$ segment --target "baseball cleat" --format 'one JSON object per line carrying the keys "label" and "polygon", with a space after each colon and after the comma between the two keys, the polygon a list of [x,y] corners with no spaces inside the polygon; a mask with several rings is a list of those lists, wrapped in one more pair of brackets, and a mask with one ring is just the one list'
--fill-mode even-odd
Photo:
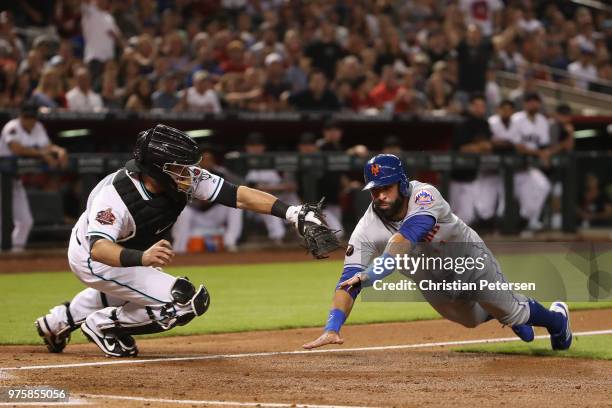
{"label": "baseball cleat", "polygon": [[558,333],[550,335],[552,350],[566,350],[570,348],[573,338],[571,329],[570,324],[569,313],[569,309],[566,303],[558,301],[551,304],[553,305],[548,309],[553,312],[560,313],[563,317],[563,326],[562,330]]}
{"label": "baseball cleat", "polygon": [[37,330],[38,334],[43,340],[49,352],[54,353],[60,353],[63,351],[70,339],[70,333],[68,330],[66,335],[55,335],[50,329],[45,316],[38,318],[35,322],[35,326]]}
{"label": "baseball cleat", "polygon": [[95,344],[109,357],[133,357],[137,355],[138,351],[134,339],[129,335],[121,336],[121,340],[115,337],[108,337],[98,334],[85,323],[81,324],[81,330],[87,339]]}
{"label": "baseball cleat", "polygon": [[535,336],[534,330],[532,326],[525,324],[518,324],[520,325],[515,325],[511,327],[512,331],[523,341],[526,342],[530,342],[534,340]]}

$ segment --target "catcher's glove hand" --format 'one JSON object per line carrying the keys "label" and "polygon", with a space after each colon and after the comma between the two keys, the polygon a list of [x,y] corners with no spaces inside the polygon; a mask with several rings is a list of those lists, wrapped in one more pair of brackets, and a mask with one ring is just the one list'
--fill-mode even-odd
{"label": "catcher's glove hand", "polygon": [[324,197],[317,204],[307,203],[302,205],[298,214],[297,221],[297,228],[299,233],[304,239],[306,247],[311,254],[317,259],[327,258],[328,254],[341,247],[338,239],[333,231],[328,228],[326,224],[322,209]]}

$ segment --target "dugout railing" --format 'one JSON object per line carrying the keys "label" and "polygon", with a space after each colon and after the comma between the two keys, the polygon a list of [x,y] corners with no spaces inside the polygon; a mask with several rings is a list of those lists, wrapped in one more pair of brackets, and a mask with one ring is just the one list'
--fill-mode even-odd
{"label": "dugout railing", "polygon": [[[475,155],[450,153],[406,152],[401,154],[409,174],[415,174],[420,171],[434,171],[440,174],[438,186],[445,197],[448,191],[451,171],[455,169],[477,169],[488,172],[498,172],[505,187],[505,213],[502,219],[501,230],[505,233],[514,233],[518,220],[518,211],[513,192],[514,188],[513,178],[514,174],[527,166],[541,167],[541,163],[532,158],[514,155]],[[92,154],[71,154],[68,168],[61,171],[56,170],[52,171],[42,162],[36,159],[22,158],[0,158],[0,179],[2,228],[1,233],[3,250],[11,249],[12,213],[12,183],[16,178],[26,174],[59,173],[69,172],[78,175],[82,184],[80,202],[81,209],[85,208],[88,194],[102,176],[123,166],[130,155]],[[235,153],[226,156],[224,164],[229,169],[238,174],[245,175],[249,169],[273,169],[297,174],[302,187],[302,200],[313,201],[319,199],[318,185],[317,180],[330,171],[341,172],[361,172],[367,158],[347,155],[343,153],[330,153],[300,154],[293,152],[277,152],[258,155]],[[563,230],[567,232],[575,232],[577,225],[576,209],[578,176],[577,171],[577,161],[609,160],[612,156],[606,152],[577,152],[566,155],[553,157],[548,171],[552,178],[562,184],[562,200]]]}

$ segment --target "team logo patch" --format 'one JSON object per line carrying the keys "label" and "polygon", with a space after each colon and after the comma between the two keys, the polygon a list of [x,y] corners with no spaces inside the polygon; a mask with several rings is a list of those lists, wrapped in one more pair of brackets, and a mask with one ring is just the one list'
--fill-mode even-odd
{"label": "team logo patch", "polygon": [[415,204],[422,207],[428,207],[434,204],[434,199],[431,193],[426,190],[421,190],[416,194],[415,199]]}
{"label": "team logo patch", "polygon": [[346,252],[346,256],[351,256],[354,252],[354,246],[352,245],[348,245]]}
{"label": "team logo patch", "polygon": [[380,170],[380,165],[378,164],[373,164],[371,167],[371,173],[373,176],[377,176],[379,174]]}
{"label": "team logo patch", "polygon": [[115,221],[115,217],[112,212],[112,208],[108,208],[108,209],[101,211],[98,212],[95,219],[101,224],[106,225],[112,225]]}

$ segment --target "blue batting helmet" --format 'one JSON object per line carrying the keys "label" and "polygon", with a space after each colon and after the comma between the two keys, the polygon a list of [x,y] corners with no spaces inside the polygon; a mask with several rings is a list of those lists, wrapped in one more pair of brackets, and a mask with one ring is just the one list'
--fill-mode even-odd
{"label": "blue batting helmet", "polygon": [[409,196],[409,180],[405,172],[401,161],[397,156],[390,154],[379,154],[370,159],[366,164],[364,168],[364,179],[366,184],[363,190],[369,190],[373,188],[399,183],[399,191],[404,196]]}

